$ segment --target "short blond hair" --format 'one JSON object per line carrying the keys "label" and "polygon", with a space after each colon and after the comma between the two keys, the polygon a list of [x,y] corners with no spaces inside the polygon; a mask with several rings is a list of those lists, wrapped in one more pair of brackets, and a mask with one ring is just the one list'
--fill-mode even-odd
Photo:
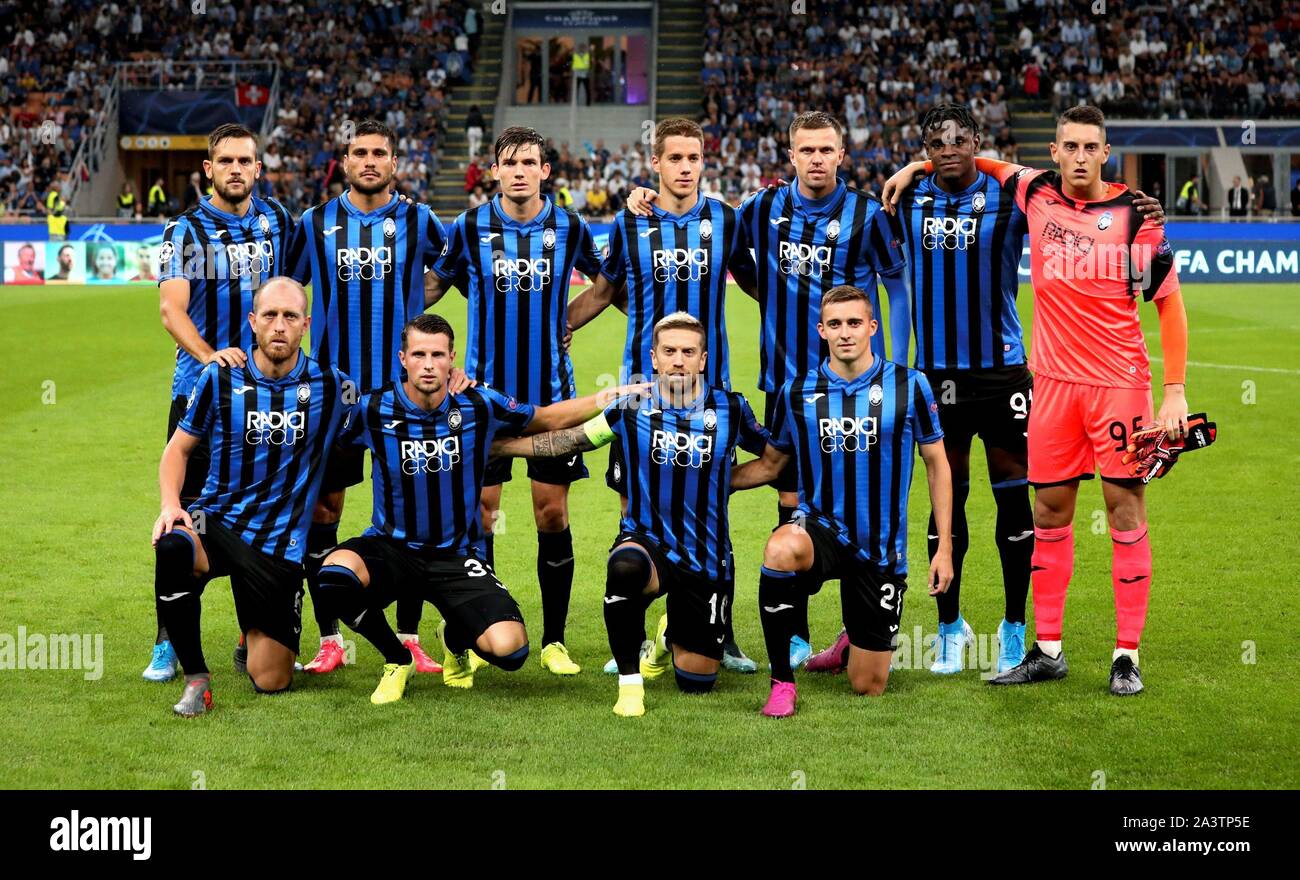
{"label": "short blond hair", "polygon": [[819,314],[819,320],[827,306],[842,303],[860,301],[865,305],[869,321],[874,319],[874,309],[869,296],[860,288],[849,285],[840,285],[830,289],[822,296]]}
{"label": "short blond hair", "polygon": [[802,129],[811,130],[833,128],[842,146],[844,138],[844,131],[843,126],[835,116],[821,111],[806,111],[795,116],[788,127],[788,134],[789,142],[793,145],[795,133]]}
{"label": "short blond hair", "polygon": [[693,330],[699,334],[701,342],[701,350],[707,352],[707,338],[704,326],[697,318],[684,311],[679,311],[667,315],[656,323],[653,329],[652,347],[657,347],[659,337],[662,331],[681,329]]}

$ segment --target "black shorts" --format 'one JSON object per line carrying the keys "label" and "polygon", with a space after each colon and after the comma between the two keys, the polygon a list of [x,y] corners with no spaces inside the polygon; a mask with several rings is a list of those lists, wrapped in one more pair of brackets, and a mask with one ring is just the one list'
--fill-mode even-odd
{"label": "black shorts", "polygon": [[626,463],[623,454],[622,443],[616,439],[609,446],[609,454],[606,475],[606,483],[609,488],[619,493],[622,497],[627,497]]}
{"label": "black shorts", "polygon": [[672,561],[653,539],[635,533],[621,532],[611,548],[630,542],[644,549],[653,563],[659,580],[659,594],[666,596],[668,620],[667,641],[694,653],[721,661],[727,628],[726,621],[733,610],[734,590],[734,576],[719,582]]}
{"label": "black shorts", "polygon": [[414,550],[400,541],[384,536],[361,536],[344,541],[338,548],[352,551],[364,560],[369,574],[372,603],[384,608],[400,597],[413,596],[432,603],[449,624],[458,623],[476,639],[491,625],[504,621],[523,622],[522,614],[516,602],[488,564],[474,555],[438,550]]}
{"label": "black shorts", "polygon": [[896,640],[903,609],[903,599],[907,586],[905,576],[890,574],[859,558],[851,549],[840,542],[832,531],[817,520],[808,517],[805,527],[814,547],[814,559],[812,567],[801,579],[811,595],[817,593],[825,581],[839,579],[841,586],[842,617],[850,643],[859,648],[871,651],[892,651],[896,646]]}
{"label": "black shorts", "polygon": [[204,530],[200,537],[209,562],[205,582],[229,575],[239,625],[242,633],[257,630],[288,648],[296,655],[299,649],[304,571],[301,564],[266,554],[251,547],[234,532],[209,515],[204,518]]}
{"label": "black shorts", "polygon": [[926,375],[939,408],[939,416],[947,447],[968,448],[972,438],[978,435],[986,447],[995,447],[1023,456],[1027,456],[1027,428],[1032,399],[1033,378],[1027,367],[1020,365],[1003,368],[970,370],[929,370]]}
{"label": "black shorts", "polygon": [[365,446],[350,446],[345,448],[333,447],[328,451],[324,474],[320,491],[321,495],[337,492],[362,483],[364,478],[364,462]]}
{"label": "black shorts", "polygon": [[[197,499],[206,481],[210,464],[210,452],[208,439],[203,437],[187,461],[185,475],[180,497],[183,504]],[[173,397],[169,413],[167,435],[168,442],[177,429],[178,424],[188,409],[188,398],[184,396]]]}
{"label": "black shorts", "polygon": [[[577,453],[567,457],[527,458],[527,475],[530,480],[541,483],[553,485],[568,485],[589,476],[582,454]],[[489,459],[484,476],[484,486],[495,486],[511,481],[513,458],[507,457],[494,457]]]}
{"label": "black shorts", "polygon": [[[798,478],[795,458],[791,456],[786,465],[772,484],[779,492],[788,492],[792,493],[798,491]],[[774,419],[776,405],[779,398],[779,392],[766,393],[764,424],[767,428],[771,429]]]}

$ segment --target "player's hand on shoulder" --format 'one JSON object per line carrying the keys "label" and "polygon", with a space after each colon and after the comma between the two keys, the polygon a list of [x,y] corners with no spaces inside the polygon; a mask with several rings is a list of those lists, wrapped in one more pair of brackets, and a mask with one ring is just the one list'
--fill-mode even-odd
{"label": "player's hand on shoulder", "polygon": [[917,176],[924,173],[924,163],[914,162],[905,166],[889,178],[882,191],[881,198],[884,209],[890,214],[894,214],[903,191],[909,187]]}
{"label": "player's hand on shoulder", "polygon": [[243,350],[236,347],[231,347],[215,351],[206,359],[205,363],[217,362],[221,366],[226,367],[245,366],[247,359],[247,355]]}
{"label": "player's hand on shoulder", "polygon": [[194,530],[193,523],[187,511],[178,505],[164,505],[154,525],[152,536],[152,544],[156,546],[162,536],[171,532],[178,522],[182,524],[190,531]]}
{"label": "player's hand on shoulder", "polygon": [[461,393],[469,388],[477,386],[477,382],[469,376],[459,367],[453,367],[449,375],[448,382],[448,391],[453,395]]}
{"label": "player's hand on shoulder", "polygon": [[1149,221],[1158,226],[1163,226],[1165,222],[1165,215],[1162,204],[1156,199],[1147,195],[1140,190],[1134,190],[1132,203],[1136,211],[1141,215],[1143,219]]}
{"label": "player's hand on shoulder", "polygon": [[772,191],[788,185],[788,181],[783,178],[777,178],[774,182],[747,195],[742,201],[745,201],[764,192]]}
{"label": "player's hand on shoulder", "polygon": [[640,216],[651,216],[653,204],[657,197],[657,191],[644,187],[636,187],[628,196],[625,209],[632,214]]}
{"label": "player's hand on shoulder", "polygon": [[600,391],[597,395],[597,405],[604,409],[623,397],[629,398],[627,404],[629,408],[634,408],[639,405],[642,398],[648,397],[654,382],[644,382],[622,385]]}

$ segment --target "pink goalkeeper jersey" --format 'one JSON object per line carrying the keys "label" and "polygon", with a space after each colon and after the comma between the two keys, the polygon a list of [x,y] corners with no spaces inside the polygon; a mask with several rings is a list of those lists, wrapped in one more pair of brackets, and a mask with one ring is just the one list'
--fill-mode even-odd
{"label": "pink goalkeeper jersey", "polygon": [[1138,315],[1138,294],[1147,300],[1159,299],[1179,290],[1172,251],[1161,227],[1143,221],[1133,207],[1133,194],[1122,184],[1108,183],[1106,196],[1096,201],[1081,201],[1064,195],[1059,172],[1006,165],[1001,177],[1017,176],[1016,202],[1028,217],[1032,281],[1035,294],[1030,367],[1037,375],[1094,386],[1150,388],[1150,361]]}

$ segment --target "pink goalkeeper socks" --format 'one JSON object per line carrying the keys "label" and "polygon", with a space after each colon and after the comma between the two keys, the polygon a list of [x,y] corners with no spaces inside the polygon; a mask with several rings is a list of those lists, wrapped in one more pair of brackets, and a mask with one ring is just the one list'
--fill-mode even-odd
{"label": "pink goalkeeper socks", "polygon": [[1137,529],[1127,531],[1111,530],[1113,549],[1112,576],[1114,591],[1117,626],[1117,648],[1138,649],[1146,619],[1152,576],[1152,558],[1147,526],[1144,524]]}
{"label": "pink goalkeeper socks", "polygon": [[1060,641],[1066,595],[1074,564],[1074,544],[1072,524],[1057,528],[1034,528],[1035,542],[1032,558],[1031,573],[1036,638],[1040,641]]}

